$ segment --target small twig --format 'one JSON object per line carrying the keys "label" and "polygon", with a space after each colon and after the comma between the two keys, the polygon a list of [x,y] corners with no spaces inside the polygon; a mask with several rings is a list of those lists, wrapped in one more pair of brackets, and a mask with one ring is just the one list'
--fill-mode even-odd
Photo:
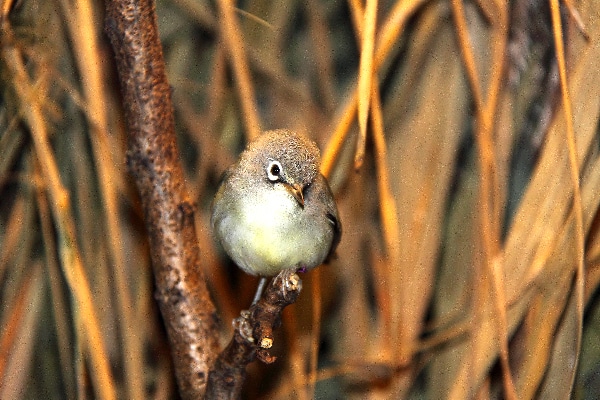
{"label": "small twig", "polygon": [[236,399],[241,397],[241,391],[246,375],[245,366],[257,358],[267,364],[274,362],[276,358],[270,355],[269,350],[273,344],[273,331],[281,325],[281,316],[284,308],[295,302],[302,289],[302,282],[294,270],[284,270],[272,280],[262,298],[247,310],[242,311],[240,316],[234,320],[234,335],[231,341],[217,359],[214,366],[209,375],[205,399]]}

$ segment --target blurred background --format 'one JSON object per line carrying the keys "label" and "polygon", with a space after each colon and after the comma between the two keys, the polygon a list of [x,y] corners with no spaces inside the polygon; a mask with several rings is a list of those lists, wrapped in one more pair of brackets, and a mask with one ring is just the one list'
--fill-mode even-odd
{"label": "blurred background", "polygon": [[[563,3],[532,0],[424,1],[239,1],[231,13],[227,1],[157,0],[158,23],[172,92],[180,149],[190,195],[197,203],[197,230],[206,277],[221,318],[222,344],[232,336],[231,320],[249,306],[258,280],[239,271],[214,244],[209,227],[210,204],[221,174],[260,129],[291,128],[314,138],[322,150],[323,166],[339,206],[344,234],[335,260],[303,276],[304,289],[297,303],[287,308],[272,352],[279,357],[273,365],[250,364],[244,399],[434,398],[596,398],[600,390],[600,216],[600,168],[598,124],[600,108],[600,7],[594,0]],[[90,0],[2,0],[0,26],[0,399],[62,399],[89,398],[168,399],[178,398],[163,322],[155,304],[149,250],[138,196],[125,164],[126,133],[112,51],[103,30],[104,3]],[[560,68],[568,81],[568,90],[560,91]],[[565,49],[556,52],[556,36]]]}

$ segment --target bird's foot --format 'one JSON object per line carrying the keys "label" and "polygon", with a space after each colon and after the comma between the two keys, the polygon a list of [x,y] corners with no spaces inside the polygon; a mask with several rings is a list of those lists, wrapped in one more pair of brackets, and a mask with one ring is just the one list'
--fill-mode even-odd
{"label": "bird's foot", "polygon": [[305,266],[303,266],[299,268],[296,271],[296,272],[301,273],[306,273],[308,270],[309,269]]}
{"label": "bird's foot", "polygon": [[232,324],[234,330],[238,331],[241,336],[249,343],[254,343],[253,332],[252,326],[250,322],[251,312],[248,310],[242,310],[239,317],[233,319]]}
{"label": "bird's foot", "polygon": [[282,293],[284,298],[288,300],[290,296],[297,296],[302,289],[302,282],[296,272],[296,269],[288,269],[281,272],[275,279],[282,279]]}

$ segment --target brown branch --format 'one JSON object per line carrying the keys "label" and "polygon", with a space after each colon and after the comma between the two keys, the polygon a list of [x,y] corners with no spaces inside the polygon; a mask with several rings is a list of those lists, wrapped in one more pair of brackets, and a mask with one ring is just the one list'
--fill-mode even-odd
{"label": "brown branch", "polygon": [[[156,297],[166,324],[181,396],[185,399],[201,399],[207,380],[207,373],[218,351],[215,309],[208,294],[199,264],[199,254],[193,222],[193,209],[184,190],[182,169],[178,157],[170,92],[165,73],[164,61],[158,36],[154,3],[150,0],[109,0],[107,4],[106,30],[114,49],[120,78],[129,133],[128,165],[140,192],[152,251],[152,259],[157,289]],[[236,328],[233,339],[216,361],[210,374],[206,397],[213,399],[239,398],[245,377],[245,366],[257,358],[268,364],[275,361],[268,351],[273,342],[273,330],[280,326],[282,309],[296,300],[301,290],[301,281],[292,269],[281,273],[275,278],[260,301],[235,320]]]}
{"label": "brown branch", "polygon": [[170,89],[166,76],[163,55],[158,33],[153,0],[108,0],[106,4],[106,31],[112,43],[121,84],[123,103],[129,133],[128,166],[134,178],[141,197],[150,244],[152,261],[156,285],[156,296],[167,330],[180,394],[183,399],[197,399],[203,396],[209,370],[218,352],[217,319],[214,306],[209,296],[200,264],[200,257],[193,220],[193,207],[186,193],[176,140]]}
{"label": "brown branch", "polygon": [[274,278],[261,299],[248,310],[242,311],[241,316],[234,320],[235,331],[232,340],[218,358],[213,369],[210,373],[206,394],[206,399],[237,399],[241,397],[241,391],[246,375],[245,366],[257,358],[266,363],[271,363],[275,361],[275,357],[271,356],[268,349],[272,348],[273,340],[273,330],[281,325],[281,314],[286,306],[295,302],[302,289],[302,282],[294,270],[284,270]]}

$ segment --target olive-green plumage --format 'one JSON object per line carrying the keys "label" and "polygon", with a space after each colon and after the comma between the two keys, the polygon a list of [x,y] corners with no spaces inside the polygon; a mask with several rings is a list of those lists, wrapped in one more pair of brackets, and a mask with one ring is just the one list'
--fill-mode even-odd
{"label": "olive-green plumage", "polygon": [[213,202],[211,222],[214,234],[226,252],[241,269],[250,274],[264,277],[273,276],[285,269],[311,269],[322,263],[335,249],[341,235],[341,226],[336,205],[326,180],[319,171],[320,154],[316,144],[304,136],[285,130],[267,131],[247,147],[236,163],[227,170]]}

